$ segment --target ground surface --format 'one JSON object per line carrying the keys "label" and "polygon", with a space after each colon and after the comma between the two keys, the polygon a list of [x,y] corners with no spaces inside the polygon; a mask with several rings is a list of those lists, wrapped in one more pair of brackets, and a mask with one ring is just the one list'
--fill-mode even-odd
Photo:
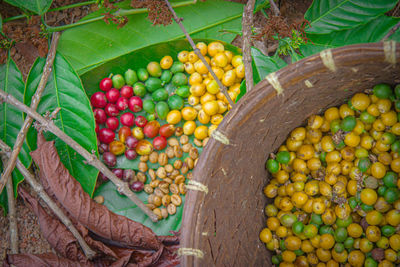
{"label": "ground surface", "polygon": [[[40,34],[40,18],[34,17],[27,23],[27,19],[22,19],[4,24],[3,29],[6,35],[16,41],[15,45],[11,49],[10,53],[12,57],[17,64],[23,75],[25,80],[32,64],[38,56],[45,56],[47,52],[47,45],[48,41]],[[29,253],[38,254],[52,251],[51,247],[42,236],[35,216],[24,204],[20,197],[17,201],[17,211],[19,235],[19,248],[21,253]],[[92,6],[85,6],[68,10],[50,13],[46,15],[46,20],[49,25],[69,24],[75,22],[96,8],[93,4]],[[282,15],[291,23],[301,18],[313,0],[306,0],[302,1],[294,0],[275,0],[280,8]],[[0,263],[4,258],[9,251],[9,226],[7,217],[2,216],[2,210],[0,213]],[[21,11],[1,1],[0,4],[0,13],[3,19],[12,16],[19,15]],[[261,28],[265,26],[267,20],[260,12],[256,14],[254,21],[254,27]],[[55,0],[51,8],[53,8],[83,1],[71,0]],[[239,47],[242,41],[238,37],[233,43]],[[0,61],[5,59],[5,53],[0,54]],[[30,191],[28,184],[22,183],[22,185]],[[235,2],[247,2],[243,0],[231,0]],[[271,43],[267,43],[266,46],[271,46]]]}

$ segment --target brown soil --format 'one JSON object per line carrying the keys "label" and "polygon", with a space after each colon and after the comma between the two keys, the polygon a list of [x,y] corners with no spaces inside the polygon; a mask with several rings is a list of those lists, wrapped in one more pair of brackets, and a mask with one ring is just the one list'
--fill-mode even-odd
{"label": "brown soil", "polygon": [[[7,36],[16,42],[11,49],[10,54],[25,78],[27,77],[29,70],[38,56],[46,56],[48,45],[48,40],[42,35],[40,26],[41,22],[39,17],[33,16],[31,20],[23,19],[3,24],[3,31]],[[19,248],[21,253],[30,253],[37,254],[49,252],[54,252],[42,235],[35,216],[24,204],[22,200],[18,197],[17,204],[17,210],[19,237]],[[75,22],[90,12],[96,9],[96,5],[92,5],[46,14],[46,20],[47,24],[52,25],[69,24]],[[289,23],[302,18],[312,0],[299,1],[293,0],[284,0],[280,1],[276,1],[281,10],[282,15],[287,18]],[[9,251],[9,235],[8,231],[9,227],[8,218],[0,215],[0,263]],[[0,3],[0,13],[3,19],[9,17],[21,14],[20,10],[2,1]],[[259,12],[255,15],[254,22],[254,27],[261,29],[266,23],[266,18]],[[55,0],[50,8],[52,8],[85,1],[86,0]],[[234,45],[241,46],[241,38],[237,38],[233,43]],[[24,187],[31,193],[30,187],[24,182],[20,185]],[[0,54],[0,61],[5,59],[5,53]],[[247,2],[244,0],[230,0],[234,2]],[[267,46],[273,45],[273,41],[265,44]],[[267,14],[271,15],[270,10]]]}

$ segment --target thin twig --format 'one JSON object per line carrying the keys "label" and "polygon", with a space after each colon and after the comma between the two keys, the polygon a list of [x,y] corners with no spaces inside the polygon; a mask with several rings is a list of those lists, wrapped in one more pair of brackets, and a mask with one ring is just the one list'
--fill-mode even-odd
{"label": "thin twig", "polygon": [[[31,185],[33,189],[39,196],[70,231],[78,241],[83,251],[88,259],[92,259],[97,253],[91,249],[88,245],[75,227],[70,220],[64,213],[47,194],[44,190],[42,186],[25,167],[18,158],[16,164],[17,169],[21,172],[27,182]],[[7,157],[11,157],[10,147],[1,140],[0,141],[0,149],[4,152]]]}
{"label": "thin twig", "polygon": [[[11,173],[15,167],[15,163],[18,156],[20,152],[26,137],[28,131],[33,121],[33,119],[29,116],[27,116],[20,130],[16,139],[10,159],[7,164],[3,173],[0,180],[0,194],[8,180],[10,180]],[[47,57],[42,76],[36,91],[31,101],[31,109],[36,110],[40,101],[43,92],[47,83],[48,78],[51,72],[52,67],[56,53],[57,46],[60,35],[60,33],[54,33],[53,36],[50,49]]]}
{"label": "thin twig", "polygon": [[400,26],[400,22],[398,22],[387,34],[383,37],[381,41],[382,41],[382,42],[387,40],[391,35],[393,35]]}
{"label": "thin twig", "polygon": [[[12,178],[7,181],[6,187],[7,195],[8,206],[8,210],[9,224],[10,234],[11,252],[14,254],[18,254],[18,229],[16,217],[16,208],[14,194]],[[1,158],[4,167],[7,163],[7,158],[3,154]]]}
{"label": "thin twig", "polygon": [[247,91],[251,91],[254,85],[252,65],[251,48],[251,41],[252,33],[251,29],[253,20],[253,13],[255,2],[255,0],[249,0],[246,5],[243,12],[242,28],[243,34],[242,42],[243,50],[243,62],[245,67],[245,71],[246,87]]}
{"label": "thin twig", "polygon": [[280,11],[276,4],[275,4],[274,0],[269,0],[271,8],[275,16],[280,16]]}
{"label": "thin twig", "polygon": [[233,101],[230,97],[226,88],[218,78],[202,54],[201,55],[200,49],[197,48],[194,42],[181,22],[183,19],[178,17],[176,13],[168,0],[165,0],[166,3],[174,18],[174,20],[179,26],[189,42],[192,47],[192,48],[195,53],[201,60],[211,74],[215,81],[216,81],[222,92],[224,94],[228,101],[232,108],[234,106],[234,102]]}
{"label": "thin twig", "polygon": [[117,186],[117,190],[121,193],[125,195],[135,203],[153,222],[157,222],[158,220],[157,216],[131,191],[127,182],[124,182],[117,178],[114,173],[109,170],[95,155],[89,152],[61,130],[57,127],[51,119],[46,119],[38,113],[22,103],[10,94],[7,93],[0,89],[0,100],[4,101],[14,106],[25,113],[30,116],[34,119],[39,123],[43,130],[52,132],[55,135],[62,140],[77,152],[86,159],[87,164],[90,164],[101,172],[107,177]]}

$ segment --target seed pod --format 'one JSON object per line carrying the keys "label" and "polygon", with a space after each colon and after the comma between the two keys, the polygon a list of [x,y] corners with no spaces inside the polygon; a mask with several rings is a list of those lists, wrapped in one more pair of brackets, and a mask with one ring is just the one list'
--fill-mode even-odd
{"label": "seed pod", "polygon": [[182,167],[183,163],[182,161],[178,159],[178,161],[177,159],[174,163],[174,167],[177,171],[178,170]]}
{"label": "seed pod", "polygon": [[173,179],[180,174],[179,170],[176,169],[171,172],[173,173],[171,173],[169,178]]}
{"label": "seed pod", "polygon": [[148,184],[147,183],[144,187],[144,191],[148,194],[152,194],[154,190],[153,187],[152,187]]}
{"label": "seed pod", "polygon": [[148,173],[151,179],[151,180],[155,180],[156,178],[156,174],[154,170],[153,169],[149,169]]}
{"label": "seed pod", "polygon": [[174,215],[176,212],[176,207],[175,205],[171,203],[171,204],[168,205],[167,210],[170,215]]}
{"label": "seed pod", "polygon": [[179,192],[179,190],[178,185],[174,184],[171,184],[169,188],[171,193],[174,194],[178,194]]}
{"label": "seed pod", "polygon": [[160,188],[160,190],[165,194],[163,195],[169,194],[169,188],[168,187],[166,188]]}
{"label": "seed pod", "polygon": [[170,195],[164,195],[162,198],[162,204],[166,207],[170,204],[171,200],[171,199]]}
{"label": "seed pod", "polygon": [[156,174],[159,178],[163,179],[167,177],[167,175],[164,167],[159,167],[156,172]]}
{"label": "seed pod", "polygon": [[150,182],[149,185],[153,188],[159,187],[158,186],[160,182],[160,180],[154,180]]}
{"label": "seed pod", "polygon": [[180,138],[180,143],[183,145],[187,144],[189,141],[189,137],[186,135],[182,135]]}
{"label": "seed pod", "polygon": [[153,201],[154,203],[154,199],[155,195],[154,194],[150,194],[148,197],[148,199],[147,199],[149,204],[153,204],[154,205]]}
{"label": "seed pod", "polygon": [[171,196],[171,200],[172,204],[174,204],[176,206],[180,206],[182,204],[182,200],[180,196],[176,194],[174,194]]}
{"label": "seed pod", "polygon": [[201,143],[203,142],[195,138],[194,141],[195,145],[199,147],[201,147],[203,143]]}
{"label": "seed pod", "polygon": [[185,195],[187,191],[186,186],[184,183],[180,183],[178,187],[179,187],[179,191],[181,195]]}
{"label": "seed pod", "polygon": [[167,153],[168,158],[174,158],[175,156],[173,147],[168,146],[165,151],[166,155]]}
{"label": "seed pod", "polygon": [[144,155],[140,157],[140,161],[143,162],[147,162],[149,158],[149,156],[148,155]]}
{"label": "seed pod", "polygon": [[183,175],[179,175],[175,178],[174,183],[178,185],[185,182],[185,177]]}
{"label": "seed pod", "polygon": [[189,157],[185,159],[185,163],[186,163],[189,169],[193,169],[194,167],[194,162],[192,158]]}
{"label": "seed pod", "polygon": [[175,157],[180,158],[183,156],[183,152],[180,146],[174,146],[174,151]]}
{"label": "seed pod", "polygon": [[190,149],[189,154],[190,158],[192,158],[194,160],[198,158],[199,154],[197,148],[194,148],[194,147]]}
{"label": "seed pod", "polygon": [[203,138],[202,145],[204,148],[209,140],[209,137],[208,137],[204,139]]}
{"label": "seed pod", "polygon": [[161,214],[164,219],[166,219],[168,216],[169,215],[167,209],[166,208],[162,208],[161,210]]}
{"label": "seed pod", "polygon": [[[153,204],[157,206],[158,207],[162,204],[161,199],[161,197],[159,196],[154,195],[153,202]],[[174,200],[177,201],[179,200]]]}
{"label": "seed pod", "polygon": [[168,140],[168,144],[170,147],[179,146],[179,143],[177,139],[175,138],[169,138]]}
{"label": "seed pod", "polygon": [[147,179],[146,175],[142,172],[138,172],[136,176],[138,181],[145,183]]}
{"label": "seed pod", "polygon": [[157,215],[159,221],[160,220],[163,218],[161,212],[162,211],[158,208],[155,208],[153,211],[154,214]]}
{"label": "seed pod", "polygon": [[188,153],[192,147],[193,146],[189,143],[188,143],[184,145],[183,144],[182,149],[184,153]]}
{"label": "seed pod", "polygon": [[170,164],[166,164],[168,165],[164,165],[166,166],[164,167],[166,172],[169,173],[171,173],[174,169],[174,167]]}
{"label": "seed pod", "polygon": [[188,174],[187,172],[186,178],[190,180],[193,178],[193,174],[194,173],[190,172]]}
{"label": "seed pod", "polygon": [[161,181],[159,184],[159,188],[161,189],[165,188],[163,189],[167,188],[168,189],[169,188],[169,184],[164,180],[165,181]]}
{"label": "seed pod", "polygon": [[149,156],[149,161],[152,163],[157,163],[158,161],[158,153],[155,151],[153,151]]}
{"label": "seed pod", "polygon": [[172,184],[173,180],[170,178],[165,178],[163,181],[169,184]]}
{"label": "seed pod", "polygon": [[183,128],[181,127],[176,127],[175,134],[178,138],[179,137],[182,136],[183,132]]}
{"label": "seed pod", "polygon": [[143,162],[140,162],[138,165],[138,167],[139,171],[144,172],[146,172],[148,169],[147,163]]}
{"label": "seed pod", "polygon": [[165,195],[164,194],[161,190],[160,188],[155,188],[154,191],[154,195],[155,195],[161,198]]}
{"label": "seed pod", "polygon": [[145,205],[150,209],[153,210],[157,207],[153,204],[148,203],[148,204]]}
{"label": "seed pod", "polygon": [[100,195],[95,197],[94,196],[94,201],[100,204],[103,204],[104,202],[104,197]]}
{"label": "seed pod", "polygon": [[168,156],[164,153],[160,153],[158,158],[158,162],[161,166],[165,166],[168,162]]}
{"label": "seed pod", "polygon": [[188,163],[184,162],[181,169],[180,170],[182,174],[186,174],[187,173],[189,169],[187,164]]}

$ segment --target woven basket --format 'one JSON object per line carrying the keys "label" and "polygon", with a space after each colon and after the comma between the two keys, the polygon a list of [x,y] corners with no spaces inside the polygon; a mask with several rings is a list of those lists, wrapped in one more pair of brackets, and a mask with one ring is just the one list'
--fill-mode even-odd
{"label": "woven basket", "polygon": [[266,218],[263,211],[267,201],[262,190],[270,177],[265,169],[265,162],[271,152],[275,152],[291,130],[304,123],[308,116],[322,112],[329,107],[339,105],[355,93],[369,89],[378,83],[396,84],[400,82],[400,58],[400,45],[393,42],[355,45],[325,51],[290,65],[270,75],[242,98],[219,125],[217,134],[210,139],[199,160],[194,172],[193,180],[200,183],[191,186],[186,198],[182,226],[181,254],[183,266],[271,266],[271,255],[259,240],[259,233],[265,225]]}

